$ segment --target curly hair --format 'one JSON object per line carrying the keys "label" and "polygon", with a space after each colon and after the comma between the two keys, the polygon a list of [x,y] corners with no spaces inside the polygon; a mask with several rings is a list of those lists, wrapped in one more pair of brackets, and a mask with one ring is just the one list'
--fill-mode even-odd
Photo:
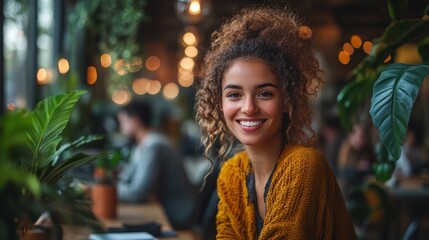
{"label": "curly hair", "polygon": [[[323,73],[315,56],[315,44],[311,37],[312,33],[309,27],[301,25],[295,13],[288,9],[273,9],[265,7],[244,9],[227,22],[222,25],[219,30],[213,33],[211,46],[205,56],[201,70],[201,80],[197,88],[195,109],[196,113],[196,120],[202,132],[201,141],[205,148],[205,154],[208,158],[214,153],[223,161],[234,144],[235,138],[229,130],[221,111],[222,97],[221,83],[225,72],[236,59],[243,58],[249,59],[254,58],[259,59],[268,65],[273,73],[281,83],[283,105],[287,110],[284,120],[285,142],[307,145],[313,145],[315,141],[315,134],[311,127],[312,115],[309,102],[309,97],[316,94],[323,81]],[[216,143],[220,144],[219,148],[215,148]]]}

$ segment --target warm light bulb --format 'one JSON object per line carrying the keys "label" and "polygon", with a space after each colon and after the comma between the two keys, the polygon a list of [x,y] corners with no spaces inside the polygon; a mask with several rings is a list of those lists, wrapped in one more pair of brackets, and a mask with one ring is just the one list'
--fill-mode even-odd
{"label": "warm light bulb", "polygon": [[199,15],[201,12],[201,6],[199,1],[194,0],[193,2],[192,0],[189,6],[189,10],[188,11],[190,15]]}

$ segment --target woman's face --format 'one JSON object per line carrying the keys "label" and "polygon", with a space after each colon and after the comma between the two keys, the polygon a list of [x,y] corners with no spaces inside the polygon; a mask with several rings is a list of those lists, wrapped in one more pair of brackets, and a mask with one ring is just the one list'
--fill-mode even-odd
{"label": "woman's face", "polygon": [[229,129],[242,144],[250,146],[262,146],[265,144],[272,144],[282,140],[283,132],[282,133],[283,114],[281,88],[279,81],[269,68],[263,61],[256,59],[236,59],[225,73],[222,82],[222,109],[225,121]]}

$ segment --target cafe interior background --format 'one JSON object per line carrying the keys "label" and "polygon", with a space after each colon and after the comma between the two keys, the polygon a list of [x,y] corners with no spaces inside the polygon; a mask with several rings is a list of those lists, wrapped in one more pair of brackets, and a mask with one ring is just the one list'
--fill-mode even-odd
{"label": "cafe interior background", "polygon": [[[103,151],[118,150],[125,142],[118,133],[117,111],[132,100],[146,100],[155,106],[156,114],[155,125],[159,131],[166,133],[180,150],[190,179],[196,186],[200,186],[209,165],[199,144],[199,131],[194,120],[194,108],[195,86],[199,80],[198,69],[203,55],[209,46],[211,33],[234,13],[249,5],[262,4],[281,6],[289,5],[297,9],[311,28],[319,48],[318,57],[326,73],[326,81],[317,98],[312,101],[315,113],[314,128],[320,136],[322,145],[326,151],[334,147],[331,135],[345,142],[350,133],[341,123],[338,102],[339,93],[350,81],[350,74],[370,52],[375,39],[381,36],[392,20],[388,1],[393,4],[406,1],[364,0],[312,0],[270,1],[248,0],[66,0],[3,0],[0,6],[3,10],[0,19],[0,115],[22,108],[34,109],[38,102],[46,97],[78,89],[87,91],[77,103],[64,134],[63,140],[72,140],[84,134],[99,134],[108,136],[90,147]],[[346,202],[359,232],[364,239],[425,239],[429,233],[429,155],[429,81],[424,81],[410,118],[418,141],[413,145],[420,157],[411,174],[403,176],[391,186],[380,183],[373,185],[374,176],[370,172],[364,182],[360,183],[355,197]],[[419,55],[416,44],[408,43],[395,49],[385,60],[386,64],[398,62],[421,64],[423,60]],[[398,10],[401,18],[421,19],[428,2],[422,0],[408,1],[407,7]],[[370,97],[365,96],[357,111],[360,119],[367,120],[372,127],[368,114]],[[91,175],[92,168],[83,168],[74,175],[84,178]],[[372,140],[378,138],[369,129]],[[7,139],[1,139],[3,145]]]}

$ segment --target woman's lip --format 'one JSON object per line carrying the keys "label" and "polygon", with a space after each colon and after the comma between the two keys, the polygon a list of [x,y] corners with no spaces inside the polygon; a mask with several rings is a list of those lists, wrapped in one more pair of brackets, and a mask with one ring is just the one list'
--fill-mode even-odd
{"label": "woman's lip", "polygon": [[242,130],[249,133],[252,132],[256,131],[261,128],[265,120],[257,119],[259,120],[252,119],[254,120],[246,119],[240,119],[242,120],[237,120],[237,122]]}

